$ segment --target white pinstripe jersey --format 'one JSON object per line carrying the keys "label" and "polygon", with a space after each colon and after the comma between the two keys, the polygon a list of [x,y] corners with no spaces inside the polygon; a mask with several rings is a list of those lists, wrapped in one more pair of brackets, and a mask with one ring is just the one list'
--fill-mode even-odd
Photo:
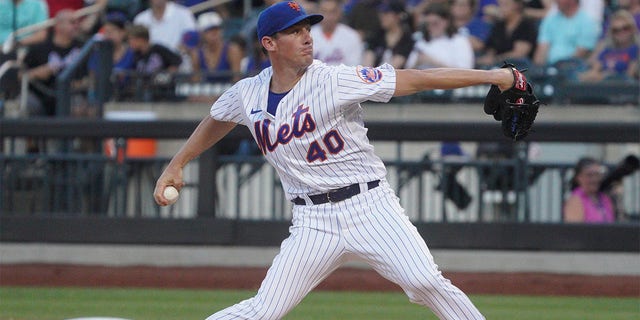
{"label": "white pinstripe jersey", "polygon": [[248,127],[266,158],[277,170],[288,200],[300,195],[320,193],[343,186],[385,178],[386,170],[380,158],[375,154],[366,134],[367,130],[364,126],[361,102],[368,100],[387,103],[395,91],[395,70],[387,64],[377,68],[338,66],[329,66],[315,59],[300,80],[279,103],[275,117],[267,113],[268,90],[272,72],[271,66],[254,77],[241,80],[224,93],[212,106],[210,113],[215,120],[234,122]]}

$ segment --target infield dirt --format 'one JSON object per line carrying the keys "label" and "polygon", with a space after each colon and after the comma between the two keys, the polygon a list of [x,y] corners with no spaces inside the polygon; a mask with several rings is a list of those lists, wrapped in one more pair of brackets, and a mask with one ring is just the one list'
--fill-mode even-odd
{"label": "infield dirt", "polygon": [[[137,266],[115,267],[55,264],[0,264],[0,286],[70,286],[93,287],[139,287],[162,288],[218,289],[257,289],[265,275],[267,269],[263,267],[159,267]],[[605,296],[640,297],[640,276],[599,276],[535,273],[486,273],[444,272],[443,274],[467,294],[536,295]],[[397,285],[383,278],[372,270],[356,268],[341,268],[332,274],[319,285],[315,290],[387,291],[402,291]]]}

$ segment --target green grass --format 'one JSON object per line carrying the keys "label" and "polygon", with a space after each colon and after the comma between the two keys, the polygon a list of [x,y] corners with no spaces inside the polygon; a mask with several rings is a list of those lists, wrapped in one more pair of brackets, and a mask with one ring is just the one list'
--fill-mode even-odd
{"label": "green grass", "polygon": [[[124,289],[64,288],[0,287],[0,320],[60,320],[77,317],[98,316],[119,317],[136,320],[174,320],[203,319],[218,310],[252,296],[255,292],[247,291],[212,290]],[[592,319],[615,320],[640,319],[640,298],[559,297],[495,296],[471,296],[472,300],[488,319],[548,320],[588,320]],[[428,309],[409,303],[407,298],[401,293],[389,293],[335,292],[317,291],[312,293],[285,318],[289,320],[368,319],[437,319]]]}

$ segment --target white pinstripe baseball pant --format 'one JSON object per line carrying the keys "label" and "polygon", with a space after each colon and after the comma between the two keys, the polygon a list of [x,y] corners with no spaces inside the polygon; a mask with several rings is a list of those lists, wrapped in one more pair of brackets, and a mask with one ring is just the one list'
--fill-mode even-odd
{"label": "white pinstripe baseball pant", "polygon": [[395,194],[386,181],[382,181],[380,186],[341,202],[304,206],[294,206],[291,234],[282,244],[280,253],[276,256],[256,296],[220,311],[210,316],[205,320],[224,319],[281,319],[293,308],[316,286],[332,272],[348,260],[356,256],[368,262],[370,266],[384,277],[400,286],[412,302],[427,306],[441,319],[485,319],[464,293],[442,276],[425,242],[405,214]]}

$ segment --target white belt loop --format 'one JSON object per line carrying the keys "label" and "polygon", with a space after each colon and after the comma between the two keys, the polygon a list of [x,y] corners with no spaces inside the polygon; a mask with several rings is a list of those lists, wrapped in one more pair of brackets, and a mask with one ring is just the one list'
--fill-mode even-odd
{"label": "white belt loop", "polygon": [[314,205],[314,204],[308,195],[309,194],[303,194],[299,196],[301,198],[305,200],[306,205]]}
{"label": "white belt loop", "polygon": [[363,193],[369,190],[368,186],[368,182],[361,182],[360,184],[359,182],[360,193]]}

